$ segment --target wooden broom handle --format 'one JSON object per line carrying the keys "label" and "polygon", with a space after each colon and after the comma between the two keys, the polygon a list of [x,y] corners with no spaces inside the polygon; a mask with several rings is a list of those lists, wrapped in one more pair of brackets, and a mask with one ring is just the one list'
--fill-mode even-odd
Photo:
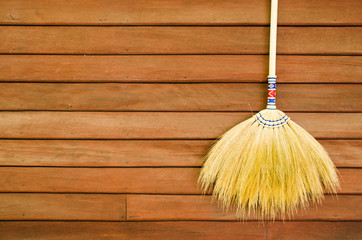
{"label": "wooden broom handle", "polygon": [[269,65],[268,86],[268,90],[267,109],[274,110],[276,109],[276,50],[277,28],[277,16],[278,4],[278,0],[271,0],[271,10],[270,31],[270,36],[269,57]]}
{"label": "wooden broom handle", "polygon": [[270,28],[270,37],[269,56],[269,76],[267,77],[276,77],[276,51],[277,31],[277,18],[278,4],[278,0],[271,0],[271,9]]}

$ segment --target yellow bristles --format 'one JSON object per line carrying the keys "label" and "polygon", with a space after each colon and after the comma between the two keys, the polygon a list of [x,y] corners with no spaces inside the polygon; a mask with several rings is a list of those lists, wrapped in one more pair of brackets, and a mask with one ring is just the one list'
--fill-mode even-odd
{"label": "yellow bristles", "polygon": [[291,217],[298,208],[304,208],[311,203],[316,204],[320,202],[324,195],[324,191],[334,194],[339,187],[336,169],[323,147],[308,133],[301,127],[292,121],[282,112],[278,110],[264,110],[260,113],[266,124],[280,123],[278,126],[270,126],[262,124],[255,116],[237,125],[224,134],[221,138],[212,148],[206,157],[199,178],[199,184],[205,192],[213,189],[213,195],[221,204],[227,210],[231,208],[236,209],[238,218],[247,219],[252,215],[263,219],[269,219]]}

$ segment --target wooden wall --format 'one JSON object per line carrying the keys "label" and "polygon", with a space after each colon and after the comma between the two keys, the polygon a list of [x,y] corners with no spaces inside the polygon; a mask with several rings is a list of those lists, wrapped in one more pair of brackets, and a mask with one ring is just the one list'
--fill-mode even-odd
{"label": "wooden wall", "polygon": [[315,136],[326,147],[339,170],[342,187],[338,197],[326,196],[323,206],[302,211],[291,221],[260,224],[255,220],[243,223],[237,222],[232,214],[226,214],[210,201],[210,196],[201,196],[196,186],[200,160],[216,137],[237,123],[249,117],[265,106],[268,44],[269,0],[229,0],[151,0],[147,1],[123,0],[31,0],[5,0],[0,3],[0,239],[207,239],[212,240],[257,239],[362,239],[362,158],[362,79],[362,2],[358,0],[280,0],[278,39],[278,106]]}

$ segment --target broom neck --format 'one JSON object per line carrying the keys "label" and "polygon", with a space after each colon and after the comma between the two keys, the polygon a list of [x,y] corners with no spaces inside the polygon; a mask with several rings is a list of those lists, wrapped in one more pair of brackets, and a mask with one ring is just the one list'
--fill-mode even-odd
{"label": "broom neck", "polygon": [[278,0],[271,0],[271,8],[270,29],[270,35],[269,56],[269,65],[268,86],[268,92],[267,109],[273,110],[276,109],[276,98],[275,100],[276,94],[276,50],[277,28],[277,16],[278,4]]}

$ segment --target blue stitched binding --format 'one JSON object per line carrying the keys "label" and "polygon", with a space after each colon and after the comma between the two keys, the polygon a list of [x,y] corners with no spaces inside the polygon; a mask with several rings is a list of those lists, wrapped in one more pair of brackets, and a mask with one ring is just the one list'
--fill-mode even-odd
{"label": "blue stitched binding", "polygon": [[[286,115],[284,115],[281,119],[272,121],[273,120],[268,120],[264,119],[260,113],[256,114],[258,115],[255,115],[258,122],[262,125],[272,127],[276,127],[282,125],[284,125],[289,119],[290,118]],[[260,119],[260,118],[265,121],[268,122],[276,122],[281,121],[281,122],[277,124],[273,124],[263,123]]]}
{"label": "blue stitched binding", "polygon": [[282,120],[286,117],[288,116],[286,115],[284,115],[281,119],[273,121],[274,120],[268,120],[263,118],[261,114],[262,113],[257,113],[260,115],[261,119],[265,120],[263,121],[272,122],[277,122]]}

